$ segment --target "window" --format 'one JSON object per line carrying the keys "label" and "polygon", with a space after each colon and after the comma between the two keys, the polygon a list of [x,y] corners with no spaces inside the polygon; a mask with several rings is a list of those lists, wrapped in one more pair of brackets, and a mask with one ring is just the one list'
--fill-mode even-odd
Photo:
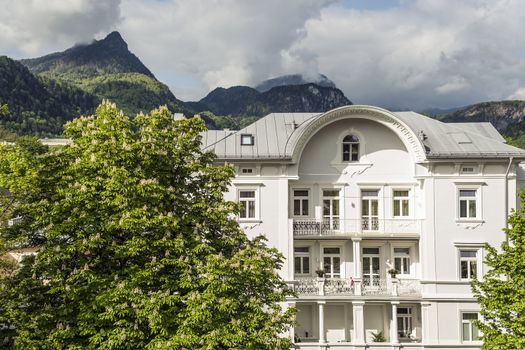
{"label": "window", "polygon": [[394,190],[393,193],[393,216],[396,217],[408,217],[409,215],[409,191],[407,190]]}
{"label": "window", "polygon": [[307,190],[293,190],[293,215],[296,216],[308,216],[309,214],[309,191]]}
{"label": "window", "polygon": [[344,137],[342,147],[343,147],[342,152],[342,158],[343,162],[355,162],[359,160],[359,138],[356,136],[352,135],[348,135]]}
{"label": "window", "polygon": [[310,247],[294,247],[294,268],[295,274],[305,275],[310,274]]}
{"label": "window", "polygon": [[325,272],[325,276],[329,278],[337,278],[341,277],[341,263],[340,248],[336,247],[324,247],[323,250],[323,268]]}
{"label": "window", "polygon": [[240,190],[239,193],[239,201],[241,206],[240,217],[242,219],[255,218],[256,208],[255,210],[256,205],[255,190]]}
{"label": "window", "polygon": [[480,333],[477,327],[474,322],[478,320],[478,312],[464,312],[461,314],[462,330],[462,341],[475,341],[480,340]]}
{"label": "window", "polygon": [[245,175],[253,174],[253,168],[241,168],[241,172],[244,176]]}
{"label": "window", "polygon": [[412,308],[408,307],[397,307],[397,326],[398,336],[401,338],[410,338],[412,331]]}
{"label": "window", "polygon": [[409,256],[410,249],[408,248],[394,248],[394,264],[395,270],[397,270],[399,274],[409,275],[410,273],[410,254]]}
{"label": "window", "polygon": [[461,167],[461,171],[459,171],[463,174],[474,174],[476,169],[475,166],[471,165],[464,165],[462,166]]}
{"label": "window", "polygon": [[362,231],[377,231],[379,228],[379,218],[378,211],[379,207],[378,202],[378,190],[362,190],[361,193],[362,201],[361,199],[362,222]]}
{"label": "window", "polygon": [[459,218],[464,219],[477,218],[477,190],[469,189],[460,189],[459,192]]}
{"label": "window", "polygon": [[478,260],[477,256],[478,250],[470,250],[462,249],[459,251],[460,259],[460,278],[463,280],[470,280],[477,277],[477,260]]}
{"label": "window", "polygon": [[241,134],[241,145],[254,145],[254,136],[251,134]]}
{"label": "window", "polygon": [[327,189],[323,191],[323,230],[339,230],[340,225],[339,200],[339,190]]}

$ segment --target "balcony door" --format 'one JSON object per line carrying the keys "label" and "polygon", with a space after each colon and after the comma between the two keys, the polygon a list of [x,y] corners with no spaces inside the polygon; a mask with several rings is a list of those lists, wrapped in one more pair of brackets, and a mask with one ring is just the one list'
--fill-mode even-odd
{"label": "balcony door", "polygon": [[340,211],[339,190],[329,189],[331,190],[323,190],[323,230],[339,230],[340,215]]}
{"label": "balcony door", "polygon": [[362,262],[363,276],[363,281],[366,286],[379,286],[380,278],[380,259],[379,248],[363,248]]}
{"label": "balcony door", "polygon": [[325,276],[328,278],[341,278],[341,249],[338,247],[323,247],[323,268],[325,272]]}
{"label": "balcony door", "polygon": [[379,228],[379,211],[378,194],[378,190],[362,190],[361,192],[362,202],[361,200],[362,220],[362,231],[377,231]]}

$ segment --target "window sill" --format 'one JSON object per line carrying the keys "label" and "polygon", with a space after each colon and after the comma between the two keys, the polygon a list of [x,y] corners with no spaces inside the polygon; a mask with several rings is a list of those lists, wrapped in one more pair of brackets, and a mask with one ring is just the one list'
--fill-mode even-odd
{"label": "window sill", "polygon": [[457,218],[456,221],[456,223],[475,223],[480,224],[486,222],[482,219],[470,218]]}
{"label": "window sill", "polygon": [[262,220],[258,219],[238,219],[238,222],[241,223],[262,223]]}

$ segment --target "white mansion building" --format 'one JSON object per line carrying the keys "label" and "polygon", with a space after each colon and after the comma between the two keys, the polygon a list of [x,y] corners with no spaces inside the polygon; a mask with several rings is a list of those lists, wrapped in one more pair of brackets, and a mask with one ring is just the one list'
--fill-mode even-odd
{"label": "white mansion building", "polygon": [[472,294],[469,282],[473,277],[482,278],[486,268],[483,263],[485,242],[498,246],[506,238],[502,230],[507,224],[507,215],[517,204],[517,189],[524,186],[525,174],[520,163],[525,157],[525,151],[509,146],[490,123],[444,123],[413,112],[392,112],[376,107],[356,105],[338,108],[322,114],[302,113],[272,113],[240,131],[208,131],[203,138],[204,148],[216,152],[219,163],[229,162],[235,165],[237,173],[226,199],[240,202],[243,208],[239,218],[241,226],[250,237],[264,233],[270,245],[279,249],[287,258],[280,275],[294,286],[297,296],[288,302],[297,308],[297,323],[290,335],[299,349],[476,349],[480,347],[479,333],[473,321],[479,318],[479,306]]}

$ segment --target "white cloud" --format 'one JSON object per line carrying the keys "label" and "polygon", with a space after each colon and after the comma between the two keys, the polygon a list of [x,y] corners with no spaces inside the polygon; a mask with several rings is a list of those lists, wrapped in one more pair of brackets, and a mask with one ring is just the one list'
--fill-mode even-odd
{"label": "white cloud", "polygon": [[505,99],[512,100],[525,100],[525,87],[523,87],[516,90],[510,95]]}
{"label": "white cloud", "polygon": [[281,53],[305,35],[304,26],[305,22],[318,16],[321,9],[334,2],[330,0],[274,0],[256,1],[234,0],[194,0],[160,1],[127,0],[122,5],[123,21],[119,28],[130,47],[152,70],[170,70],[187,74],[193,74],[195,78],[204,82],[207,88],[198,96],[187,96],[188,91],[181,87],[172,87],[176,95],[185,98],[197,98],[218,85],[225,86],[255,83],[270,76],[284,73],[281,64]]}
{"label": "white cloud", "polygon": [[31,1],[9,0],[0,0],[0,51],[9,52],[21,57],[36,56],[46,54],[56,50],[62,50],[76,43],[90,41],[96,36],[109,31],[118,23],[120,10],[119,8],[120,0],[95,1],[87,0],[35,0]]}
{"label": "white cloud", "polygon": [[334,6],[323,10],[320,18],[308,21],[306,25],[306,35],[289,49],[286,55],[289,66],[303,66],[316,65],[320,71],[332,78],[352,101],[362,103],[379,104],[387,107],[414,108],[458,106],[482,100],[503,98],[525,82],[525,62],[523,53],[518,55],[513,51],[524,46],[525,22],[521,21],[525,14],[525,9],[520,1],[495,0],[483,1],[422,0],[405,2],[399,7],[375,11],[360,11]]}
{"label": "white cloud", "polygon": [[0,51],[35,55],[69,47],[75,42],[88,40],[94,36],[99,37],[113,29],[119,30],[133,52],[182,99],[198,99],[214,87],[256,83],[270,77],[286,73],[327,74],[353,102],[411,109],[460,106],[484,100],[496,100],[511,96],[525,85],[525,17],[525,8],[520,0],[400,0],[398,6],[360,10],[350,8],[353,1],[317,0],[121,0],[106,1],[72,0],[66,5],[61,0],[31,1],[1,0],[8,11],[0,12]]}

